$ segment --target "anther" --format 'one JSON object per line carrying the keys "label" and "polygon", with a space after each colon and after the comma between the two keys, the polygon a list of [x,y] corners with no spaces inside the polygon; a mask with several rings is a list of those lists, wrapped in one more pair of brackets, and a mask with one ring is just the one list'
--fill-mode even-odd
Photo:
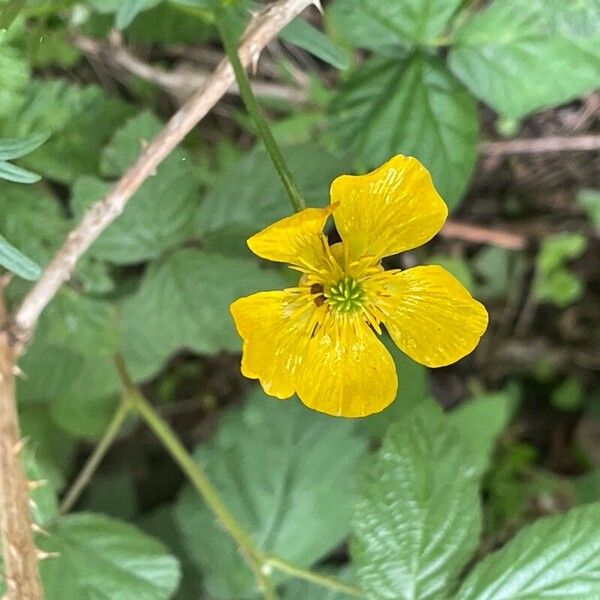
{"label": "anther", "polygon": [[324,290],[324,288],[322,284],[318,283],[315,283],[311,285],[310,289],[310,293],[313,294],[322,294]]}

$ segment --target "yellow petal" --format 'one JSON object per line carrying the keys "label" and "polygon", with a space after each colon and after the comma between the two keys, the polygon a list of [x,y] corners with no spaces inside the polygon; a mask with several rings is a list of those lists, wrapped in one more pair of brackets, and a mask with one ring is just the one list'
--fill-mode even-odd
{"label": "yellow petal", "polygon": [[327,241],[322,232],[327,219],[333,210],[331,206],[326,208],[309,208],[274,223],[247,240],[248,246],[256,255],[269,260],[292,264],[310,271],[320,271],[327,268],[328,262],[328,248]]}
{"label": "yellow petal", "polygon": [[447,216],[448,208],[433,186],[430,174],[418,160],[412,157],[397,155],[376,170],[361,176],[344,175],[334,179],[331,188],[331,203],[340,202],[334,214],[336,226],[352,259],[368,256],[378,259],[420,246],[431,239],[441,228]]}
{"label": "yellow petal", "polygon": [[289,398],[295,391],[299,371],[303,365],[310,333],[308,329],[311,317],[317,307],[307,302],[305,311],[294,310],[292,295],[283,291],[259,292],[236,300],[230,308],[237,329],[243,340],[242,373],[247,377],[259,380],[266,393],[281,399]]}
{"label": "yellow petal", "polygon": [[341,315],[329,312],[326,319],[317,329],[309,344],[306,359],[301,371],[297,386],[298,396],[305,405],[317,411],[337,416],[350,417],[362,417],[381,411],[395,399],[397,388],[397,376],[395,366],[390,354],[358,313]]}
{"label": "yellow petal", "polygon": [[421,266],[402,271],[383,273],[374,277],[368,285],[372,295],[377,295],[376,304],[383,314],[383,322],[397,346],[415,361],[430,367],[440,367],[453,363],[471,352],[477,345],[488,324],[488,315],[484,306],[475,300],[465,288],[446,270],[438,266]]}

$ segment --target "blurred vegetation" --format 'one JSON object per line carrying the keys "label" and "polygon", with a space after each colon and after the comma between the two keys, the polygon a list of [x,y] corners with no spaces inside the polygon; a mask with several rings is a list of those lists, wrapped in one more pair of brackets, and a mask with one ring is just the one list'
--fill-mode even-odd
{"label": "blurred vegetation", "polygon": [[[389,262],[397,268],[429,263],[445,266],[490,310],[490,328],[476,352],[455,365],[433,371],[412,362],[389,344],[398,370],[398,398],[384,413],[356,421],[343,421],[309,412],[295,399],[282,403],[267,396],[239,373],[240,343],[229,314],[229,304],[242,295],[294,285],[294,273],[262,264],[247,251],[245,238],[290,212],[286,195],[235,90],[228,94],[140,188],[119,218],[95,242],[42,317],[21,366],[17,395],[22,427],[28,439],[27,467],[30,477],[50,482],[34,492],[34,519],[51,534],[38,539],[42,549],[59,555],[42,562],[42,578],[47,599],[256,598],[256,582],[235,546],[153,436],[129,417],[73,511],[59,516],[58,506],[117,412],[123,388],[112,359],[121,354],[135,383],[175,430],[231,510],[263,552],[361,586],[367,598],[543,598],[600,598],[600,433],[600,92],[600,3],[596,0],[402,0],[333,0],[293,21],[265,50],[252,77],[256,93],[308,206],[327,205],[329,184],[338,174],[364,172],[397,153],[413,154],[428,167],[459,228]],[[222,56],[210,0],[3,0],[0,12],[0,266],[17,274],[6,293],[14,308],[88,206],[101,198]],[[282,599],[341,600],[343,594],[279,574],[274,579]],[[227,3],[232,26],[239,34],[258,5],[242,0]],[[541,151],[515,150],[503,143],[512,140],[547,140]],[[562,148],[561,138],[585,138],[598,143],[585,151]]]}

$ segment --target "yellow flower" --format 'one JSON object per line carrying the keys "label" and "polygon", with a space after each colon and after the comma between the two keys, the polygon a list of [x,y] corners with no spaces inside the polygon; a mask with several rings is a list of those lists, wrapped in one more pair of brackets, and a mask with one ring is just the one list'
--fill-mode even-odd
{"label": "yellow flower", "polygon": [[[237,300],[230,307],[238,331],[243,340],[242,372],[246,377],[258,379],[267,394],[284,399],[296,394],[310,408],[332,415],[358,417],[381,411],[395,399],[398,384],[395,366],[390,354],[377,337],[383,324],[396,345],[415,361],[430,367],[440,367],[457,361],[475,348],[488,323],[487,312],[452,275],[438,265],[384,271],[380,259],[420,246],[430,240],[441,228],[447,216],[447,207],[434,188],[429,173],[415,158],[398,155],[374,171],[362,176],[339,176],[331,185],[331,205],[325,209],[309,208],[276,222],[248,240],[249,249],[262,258],[288,264],[301,273],[297,288],[257,293]],[[330,246],[322,230],[331,213],[342,241]]]}

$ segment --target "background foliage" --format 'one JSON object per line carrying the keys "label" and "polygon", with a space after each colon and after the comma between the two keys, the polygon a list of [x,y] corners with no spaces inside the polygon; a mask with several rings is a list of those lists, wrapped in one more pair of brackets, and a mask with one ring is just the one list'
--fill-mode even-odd
{"label": "background foliage", "polygon": [[[600,136],[600,2],[551,0],[335,0],[289,25],[264,54],[252,79],[308,206],[327,204],[329,182],[340,173],[370,170],[397,152],[415,155],[429,168],[457,223],[514,233],[526,242],[518,251],[487,238],[482,245],[462,236],[445,237],[394,260],[402,269],[418,261],[446,266],[490,309],[492,326],[477,352],[454,366],[430,372],[390,347],[399,373],[398,399],[384,413],[350,423],[309,412],[294,399],[280,404],[238,374],[240,345],[227,308],[238,296],[293,284],[294,273],[258,262],[246,249],[245,237],[289,213],[286,196],[238,98],[231,93],[145,183],[116,222],[101,235],[45,312],[21,365],[17,394],[23,430],[30,440],[26,457],[29,477],[49,482],[32,493],[35,520],[46,532],[37,542],[51,556],[40,563],[46,598],[142,600],[257,597],[256,583],[234,543],[154,439],[130,417],[75,508],[64,515],[57,507],[118,409],[122,387],[112,360],[121,354],[133,378],[190,449],[227,506],[263,552],[359,586],[367,599],[600,599],[600,466],[598,393],[600,156],[598,151],[525,153],[498,150],[503,139]],[[0,17],[0,266],[16,274],[7,294],[14,307],[88,206],[103,196],[189,93],[191,76],[210,72],[221,53],[210,0],[3,1]],[[278,574],[274,578],[282,599],[340,600],[346,594]],[[228,3],[228,17],[239,32],[256,6],[243,0]],[[149,67],[140,78],[136,60]]]}

